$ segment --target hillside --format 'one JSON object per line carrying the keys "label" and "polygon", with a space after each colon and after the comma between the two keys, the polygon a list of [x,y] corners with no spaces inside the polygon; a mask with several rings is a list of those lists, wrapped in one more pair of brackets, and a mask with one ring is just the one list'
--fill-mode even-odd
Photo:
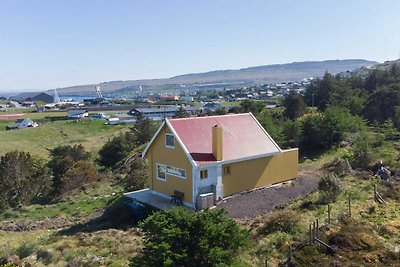
{"label": "hillside", "polygon": [[[220,83],[227,87],[231,84],[234,86],[239,84],[244,85],[259,83],[275,83],[291,81],[298,81],[304,78],[322,76],[327,71],[334,74],[349,70],[355,70],[359,68],[376,64],[377,62],[359,59],[350,59],[346,60],[336,60],[316,61],[296,62],[285,64],[280,64],[251,67],[233,70],[219,70],[202,73],[194,73],[181,75],[169,78],[159,79],[136,80],[103,82],[100,85],[103,92],[108,93],[114,92],[118,90],[138,90],[140,85],[146,90],[163,90],[180,88],[181,85],[186,85],[185,89],[190,89],[209,83],[217,84]],[[95,84],[89,84],[87,85],[80,85],[62,88],[58,90],[59,94],[68,94],[93,95],[94,88]]]}

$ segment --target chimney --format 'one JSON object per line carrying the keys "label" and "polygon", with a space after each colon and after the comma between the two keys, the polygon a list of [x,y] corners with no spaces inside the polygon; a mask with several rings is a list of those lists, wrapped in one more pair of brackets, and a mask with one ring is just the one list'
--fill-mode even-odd
{"label": "chimney", "polygon": [[223,142],[222,137],[223,129],[221,125],[216,125],[212,127],[212,152],[217,161],[221,161],[223,158]]}

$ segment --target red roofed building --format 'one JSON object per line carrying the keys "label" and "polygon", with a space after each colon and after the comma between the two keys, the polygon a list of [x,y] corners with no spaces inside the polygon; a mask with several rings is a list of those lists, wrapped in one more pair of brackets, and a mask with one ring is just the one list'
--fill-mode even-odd
{"label": "red roofed building", "polygon": [[[175,198],[182,199],[184,205],[193,208],[202,208],[206,206],[212,206],[216,201],[233,194],[281,182],[298,177],[298,149],[282,150],[275,142],[251,113],[229,115],[174,119],[168,119],[164,121],[144,151],[142,156],[148,161],[150,181],[148,192],[167,199]],[[204,202],[205,197],[209,199],[207,203]]]}

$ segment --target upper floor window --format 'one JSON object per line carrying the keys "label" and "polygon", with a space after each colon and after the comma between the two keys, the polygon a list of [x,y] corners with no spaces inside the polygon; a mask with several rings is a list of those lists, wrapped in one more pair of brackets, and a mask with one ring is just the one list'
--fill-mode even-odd
{"label": "upper floor window", "polygon": [[170,133],[166,133],[165,136],[165,146],[169,148],[175,148],[175,140],[174,135]]}

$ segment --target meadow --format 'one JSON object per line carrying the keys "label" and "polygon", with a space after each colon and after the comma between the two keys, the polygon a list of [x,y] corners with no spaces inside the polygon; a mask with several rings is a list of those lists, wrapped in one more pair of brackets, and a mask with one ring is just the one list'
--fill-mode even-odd
{"label": "meadow", "polygon": [[69,120],[65,121],[57,121],[51,122],[47,117],[61,116],[65,116],[67,112],[47,112],[43,113],[27,113],[19,118],[30,118],[39,123],[39,127],[35,128],[31,128],[9,131],[4,131],[7,125],[15,124],[15,120],[0,120],[0,156],[10,151],[17,150],[33,153],[31,154],[44,157],[48,156],[48,150],[59,145],[77,144],[81,144],[90,152],[96,153],[107,140],[118,134],[128,130],[130,126],[116,125],[105,125],[105,120],[86,119],[78,121]]}

